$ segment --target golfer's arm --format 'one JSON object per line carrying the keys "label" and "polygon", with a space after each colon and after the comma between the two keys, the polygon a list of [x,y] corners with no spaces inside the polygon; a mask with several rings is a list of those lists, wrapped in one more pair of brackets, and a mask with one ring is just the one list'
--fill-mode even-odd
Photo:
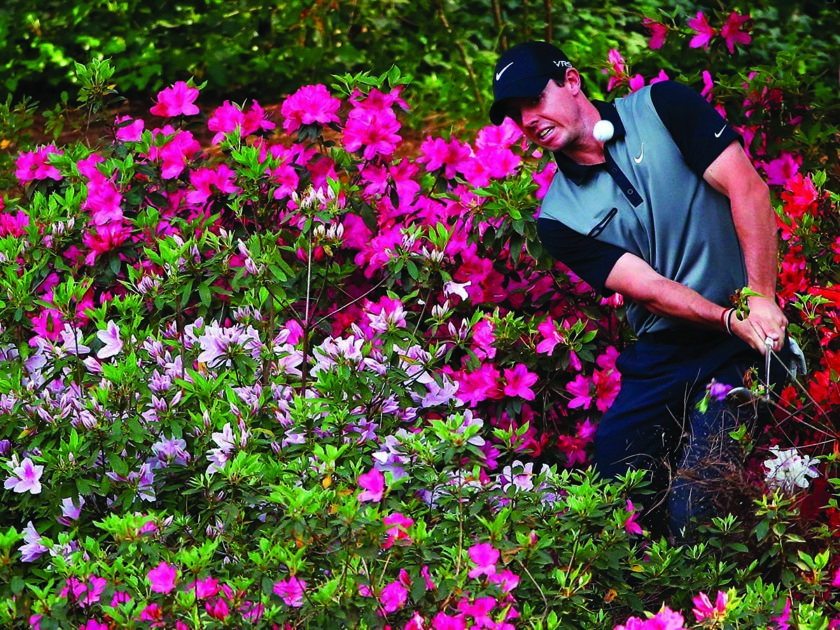
{"label": "golfer's arm", "polygon": [[644,307],[656,315],[708,328],[720,328],[721,315],[726,309],[710,301],[692,289],[666,278],[658,273],[642,259],[632,253],[625,253],[618,260],[607,278],[605,286]]}
{"label": "golfer's arm", "polygon": [[729,198],[736,231],[744,254],[750,288],[767,298],[774,299],[778,271],[777,226],[774,212],[771,205],[768,187],[755,170],[737,140],[729,145],[705,171],[704,178],[714,188]]}

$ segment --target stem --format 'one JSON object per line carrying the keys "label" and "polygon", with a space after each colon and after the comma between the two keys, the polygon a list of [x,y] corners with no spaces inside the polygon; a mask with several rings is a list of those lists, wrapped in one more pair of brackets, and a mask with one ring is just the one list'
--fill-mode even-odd
{"label": "stem", "polygon": [[438,15],[451,40],[459,52],[472,84],[476,101],[480,110],[484,108],[483,98],[471,63],[467,55],[466,50],[461,41],[456,38],[445,16],[442,0],[438,0]]}

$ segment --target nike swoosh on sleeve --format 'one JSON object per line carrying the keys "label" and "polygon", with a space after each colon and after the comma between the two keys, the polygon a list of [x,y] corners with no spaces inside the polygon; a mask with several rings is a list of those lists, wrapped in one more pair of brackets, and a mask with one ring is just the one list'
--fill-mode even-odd
{"label": "nike swoosh on sleeve", "polygon": [[722,128],[717,132],[713,135],[717,138],[721,137],[722,134],[726,128],[726,126],[725,124],[723,128]]}

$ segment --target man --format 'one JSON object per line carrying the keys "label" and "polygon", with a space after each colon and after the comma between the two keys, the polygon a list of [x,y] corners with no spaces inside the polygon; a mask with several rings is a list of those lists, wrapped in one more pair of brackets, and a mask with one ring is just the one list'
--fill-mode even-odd
{"label": "man", "polygon": [[[711,381],[740,387],[749,368],[763,365],[768,348],[780,355],[787,352],[786,318],[774,299],[777,273],[776,225],[767,187],[751,164],[740,143],[740,137],[706,101],[695,92],[674,82],[661,82],[609,103],[590,100],[583,92],[581,75],[557,47],[540,41],[516,45],[501,56],[495,69],[491,121],[498,125],[510,116],[533,143],[553,153],[559,169],[542,204],[538,227],[540,239],[551,253],[602,294],[620,293],[627,301],[627,318],[639,339],[622,353],[616,365],[622,375],[622,390],[600,423],[595,439],[595,465],[604,476],[613,477],[635,467],[652,471],[653,488],[663,494],[671,487],[677,468],[698,468],[700,477],[714,477],[705,460],[716,456],[714,450],[734,426],[733,415],[724,402],[713,401],[705,414],[696,408]],[[678,535],[692,517],[710,514],[712,497],[696,484],[683,480],[669,494],[672,533]],[[731,298],[746,286],[760,295],[748,299],[749,316],[742,320],[733,315]],[[663,519],[647,519],[652,526]]]}

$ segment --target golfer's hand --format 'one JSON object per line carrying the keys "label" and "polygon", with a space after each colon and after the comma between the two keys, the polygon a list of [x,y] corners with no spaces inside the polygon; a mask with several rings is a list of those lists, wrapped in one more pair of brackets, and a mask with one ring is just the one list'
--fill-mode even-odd
{"label": "golfer's hand", "polygon": [[766,351],[765,339],[769,338],[773,340],[771,349],[776,352],[780,351],[784,342],[787,323],[787,319],[784,314],[773,299],[757,296],[749,297],[749,317],[742,321],[733,316],[732,321],[733,334],[738,336],[763,355]]}

